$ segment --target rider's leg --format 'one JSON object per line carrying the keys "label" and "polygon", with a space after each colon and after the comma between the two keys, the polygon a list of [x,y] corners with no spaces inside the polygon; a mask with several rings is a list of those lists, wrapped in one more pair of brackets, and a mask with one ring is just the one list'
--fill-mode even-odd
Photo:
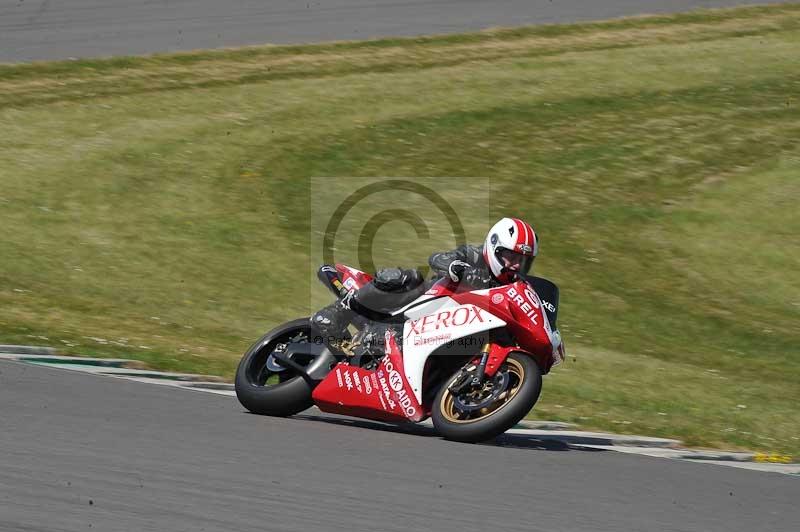
{"label": "rider's leg", "polygon": [[346,329],[356,314],[360,314],[372,319],[382,319],[382,314],[392,307],[392,303],[398,296],[420,286],[422,279],[421,275],[415,270],[403,270],[395,268],[379,270],[376,275],[374,281],[364,286],[356,292],[321,309],[311,317],[311,323],[323,336],[329,342],[343,339]]}

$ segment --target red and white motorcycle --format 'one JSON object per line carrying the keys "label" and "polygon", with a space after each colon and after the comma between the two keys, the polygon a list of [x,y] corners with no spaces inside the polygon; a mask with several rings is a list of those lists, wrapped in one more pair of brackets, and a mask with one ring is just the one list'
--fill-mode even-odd
{"label": "red and white motorcycle", "polygon": [[[447,439],[473,443],[493,438],[514,426],[532,409],[540,394],[543,375],[564,359],[564,349],[555,326],[559,291],[551,281],[529,276],[514,283],[492,289],[472,290],[443,278],[423,293],[409,295],[414,299],[387,314],[381,321],[361,317],[354,322],[356,332],[342,342],[324,342],[320,336],[314,337],[307,318],[291,321],[265,334],[244,355],[236,372],[235,389],[240,403],[252,413],[287,417],[315,405],[322,411],[377,420],[419,422],[431,416],[435,428]],[[340,298],[372,281],[370,274],[339,264],[320,268],[320,278]]]}

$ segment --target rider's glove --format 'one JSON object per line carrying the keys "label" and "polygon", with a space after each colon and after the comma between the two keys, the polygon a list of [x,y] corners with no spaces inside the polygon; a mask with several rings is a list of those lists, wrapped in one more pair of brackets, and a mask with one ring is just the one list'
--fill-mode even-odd
{"label": "rider's glove", "polygon": [[448,268],[448,274],[452,282],[458,282],[461,280],[462,276],[466,269],[470,267],[470,264],[460,260],[456,260],[451,262]]}
{"label": "rider's glove", "polygon": [[463,282],[472,287],[482,288],[491,284],[492,280],[491,273],[472,266],[467,268],[461,278]]}

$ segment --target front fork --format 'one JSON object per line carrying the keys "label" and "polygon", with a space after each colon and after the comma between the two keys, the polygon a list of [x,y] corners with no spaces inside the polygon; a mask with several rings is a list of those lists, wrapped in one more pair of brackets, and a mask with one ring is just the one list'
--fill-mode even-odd
{"label": "front fork", "polygon": [[482,382],[485,377],[486,372],[486,368],[489,360],[489,355],[492,345],[491,341],[487,341],[484,345],[481,350],[481,356],[475,374],[472,379],[472,385],[478,385]]}
{"label": "front fork", "polygon": [[540,360],[530,352],[522,349],[517,345],[501,345],[495,342],[490,338],[482,347],[479,356],[474,357],[461,371],[458,376],[448,388],[453,395],[457,396],[466,391],[483,386],[488,378],[493,380],[511,352],[517,352],[528,355],[534,358],[539,366],[543,367]]}
{"label": "front fork", "polygon": [[[456,395],[469,388],[480,386],[483,382],[487,375],[487,369],[490,359],[490,354],[494,345],[490,338],[482,347],[480,353],[480,358],[473,359],[468,365],[466,369],[463,369],[461,374],[448,389],[452,393]],[[498,368],[492,367],[491,376],[495,373]],[[474,365],[474,370],[467,369]]]}

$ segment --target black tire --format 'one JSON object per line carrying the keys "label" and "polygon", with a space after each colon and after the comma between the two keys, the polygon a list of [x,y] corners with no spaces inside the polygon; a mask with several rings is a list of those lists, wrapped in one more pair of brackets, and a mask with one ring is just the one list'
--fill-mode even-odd
{"label": "black tire", "polygon": [[443,409],[447,408],[446,395],[451,395],[448,389],[457,374],[448,379],[438,392],[432,406],[432,420],[435,428],[445,439],[469,443],[474,443],[488,440],[500,435],[515,425],[527,415],[538,400],[542,386],[542,372],[533,358],[525,354],[515,352],[510,354],[504,366],[508,364],[518,364],[524,369],[524,376],[515,395],[500,407],[483,417],[476,419],[455,422],[448,418]]}
{"label": "black tire", "polygon": [[235,380],[235,389],[238,400],[251,413],[282,417],[293,415],[309,408],[313,405],[312,397],[313,385],[305,379],[287,370],[286,378],[279,383],[267,386],[258,382],[258,375],[266,363],[266,358],[279,341],[302,332],[309,336],[310,330],[308,317],[286,323],[270,331],[260,338],[244,355],[237,369]]}

